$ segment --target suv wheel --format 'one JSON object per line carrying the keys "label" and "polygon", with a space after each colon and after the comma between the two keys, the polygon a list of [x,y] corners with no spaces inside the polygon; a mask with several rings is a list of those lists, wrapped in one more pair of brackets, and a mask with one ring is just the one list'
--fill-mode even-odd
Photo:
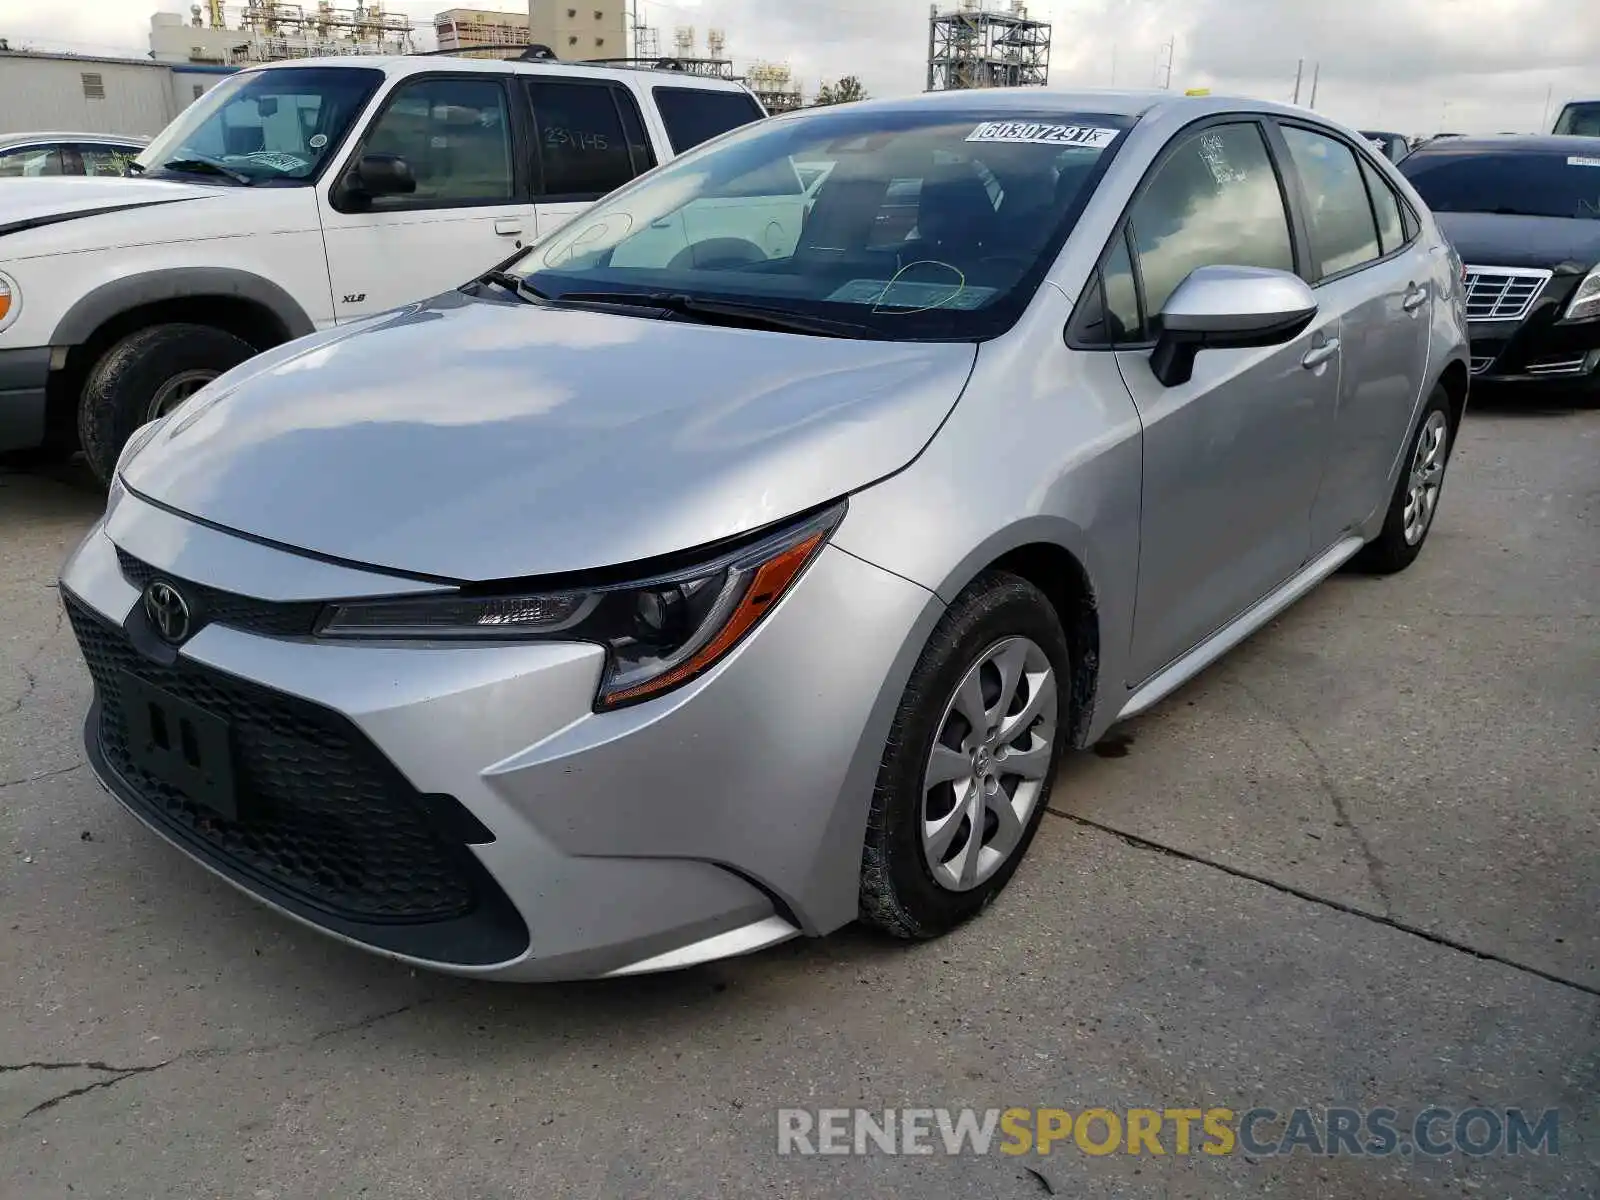
{"label": "suv wheel", "polygon": [[164,324],[137,331],[114,345],[91,370],[82,393],[78,416],[79,436],[91,469],[103,484],[109,482],[122,448],[137,427],[166,414],[207,383],[256,354],[254,346],[217,328],[192,324]]}
{"label": "suv wheel", "polygon": [[894,936],[923,939],[938,936],[978,913],[1004,888],[1029,846],[1047,804],[1053,774],[1070,726],[1069,650],[1058,617],[1046,597],[1029,582],[1009,573],[992,572],[973,582],[944,615],[914,671],[894,722],[874,795],[865,842],[860,894],[862,919]]}

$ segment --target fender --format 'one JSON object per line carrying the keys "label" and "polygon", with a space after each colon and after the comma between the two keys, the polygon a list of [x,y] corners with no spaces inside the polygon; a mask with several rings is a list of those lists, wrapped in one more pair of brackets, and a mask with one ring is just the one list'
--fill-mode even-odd
{"label": "fender", "polygon": [[136,307],[158,301],[206,296],[233,296],[251,301],[270,311],[282,323],[290,340],[315,332],[315,325],[297,301],[279,285],[259,276],[234,268],[185,267],[153,271],[113,281],[90,292],[73,305],[59,322],[49,343],[54,346],[80,346],[107,320]]}

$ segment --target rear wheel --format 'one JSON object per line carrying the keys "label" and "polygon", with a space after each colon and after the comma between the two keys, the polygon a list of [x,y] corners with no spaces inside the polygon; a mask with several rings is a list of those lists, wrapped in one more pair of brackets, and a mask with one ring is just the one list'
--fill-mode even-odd
{"label": "rear wheel", "polygon": [[1059,620],[1046,597],[1030,583],[1007,572],[983,575],[958,598],[936,628],[911,678],[893,725],[874,795],[864,851],[860,894],[861,918],[894,936],[925,939],[941,935],[981,911],[1006,885],[1029,846],[1047,804],[1052,776],[1070,724],[1069,651]]}
{"label": "rear wheel", "polygon": [[1441,496],[1455,431],[1452,424],[1449,398],[1443,387],[1436,387],[1425,409],[1409,451],[1406,468],[1400,476],[1381,533],[1358,554],[1352,564],[1356,569],[1375,574],[1394,574],[1407,568],[1418,557],[1433,523]]}
{"label": "rear wheel", "polygon": [[115,344],[91,370],[81,395],[78,416],[79,436],[91,469],[104,484],[109,482],[122,448],[136,428],[171,411],[201,387],[256,354],[254,346],[231,334],[209,326],[176,323],[153,326],[133,333]]}

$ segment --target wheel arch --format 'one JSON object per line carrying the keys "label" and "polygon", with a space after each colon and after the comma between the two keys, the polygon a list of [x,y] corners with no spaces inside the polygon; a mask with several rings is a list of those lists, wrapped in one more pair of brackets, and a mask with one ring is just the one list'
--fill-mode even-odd
{"label": "wheel arch", "polygon": [[1446,365],[1437,382],[1437,386],[1443,387],[1449,397],[1452,432],[1459,430],[1463,419],[1470,391],[1470,374],[1466,363],[1458,358],[1454,358]]}
{"label": "wheel arch", "polygon": [[76,412],[80,393],[93,366],[113,344],[137,330],[157,324],[176,322],[206,325],[234,334],[261,351],[314,332],[315,324],[291,294],[271,280],[238,268],[184,267],[142,273],[106,283],[81,297],[59,321],[49,343],[58,354],[47,384],[47,439],[56,444],[76,444]]}
{"label": "wheel arch", "polygon": [[1006,570],[1029,581],[1048,597],[1065,631],[1072,658],[1071,669],[1072,722],[1070,728],[1070,745],[1085,747],[1094,719],[1101,677],[1102,628],[1098,589],[1087,565],[1086,541],[1078,527],[1060,518],[1034,517],[998,533],[969,555],[935,591],[948,603],[985,571]]}

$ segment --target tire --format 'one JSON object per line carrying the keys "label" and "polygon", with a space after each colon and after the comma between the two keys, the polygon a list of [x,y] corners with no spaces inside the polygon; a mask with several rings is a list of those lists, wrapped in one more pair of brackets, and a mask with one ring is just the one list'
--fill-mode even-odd
{"label": "tire", "polygon": [[[1060,621],[1045,595],[1021,577],[998,571],[984,574],[961,594],[939,622],[915,668],[893,722],[874,793],[866,831],[860,887],[860,914],[862,921],[896,937],[921,940],[940,936],[976,915],[1005,887],[1029,846],[1048,803],[1051,780],[1071,724],[1070,653]],[[1026,709],[1037,706],[1044,721],[1021,732],[1011,745],[992,742],[993,758],[974,758],[961,734],[972,727],[957,692],[976,666],[989,716],[1000,711],[1003,675],[999,664],[985,661],[998,650],[1022,682],[1003,720],[1026,719]],[[937,739],[941,765],[967,772],[966,778],[930,784]],[[929,850],[924,837],[930,828],[952,834],[947,850]],[[973,802],[983,810],[982,840],[975,848],[971,839]],[[1006,804],[1012,816],[1003,831],[997,817]],[[1007,764],[1019,771],[1025,761],[1028,777],[1007,776]],[[986,778],[998,791],[984,789],[979,770],[993,772]],[[1047,667],[1053,688],[1038,685]]]}
{"label": "tire", "polygon": [[148,327],[124,338],[107,351],[89,373],[78,406],[78,434],[92,472],[104,485],[109,483],[122,448],[135,430],[155,416],[151,406],[161,400],[178,400],[253,356],[257,349],[241,339],[214,327],[175,323]]}
{"label": "tire", "polygon": [[[1431,529],[1441,498],[1449,459],[1454,447],[1455,425],[1452,420],[1449,398],[1442,386],[1436,386],[1423,412],[1416,432],[1408,447],[1405,462],[1380,533],[1351,561],[1354,570],[1377,575],[1395,574],[1408,568],[1419,555]],[[1432,451],[1430,473],[1435,472],[1427,512],[1418,534],[1410,518],[1415,489],[1422,477],[1418,469],[1429,456],[1434,436],[1442,431],[1443,442]]]}

